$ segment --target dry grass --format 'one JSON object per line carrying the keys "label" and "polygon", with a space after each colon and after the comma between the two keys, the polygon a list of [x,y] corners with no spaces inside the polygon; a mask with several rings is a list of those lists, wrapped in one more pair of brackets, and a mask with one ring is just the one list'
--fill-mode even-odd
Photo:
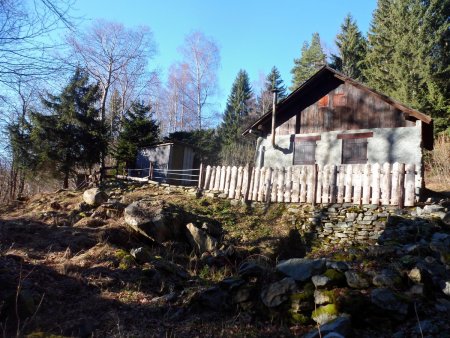
{"label": "dry grass", "polygon": [[450,192],[450,136],[442,134],[435,139],[433,151],[427,153],[425,158],[426,180],[427,188],[434,191],[443,192]]}

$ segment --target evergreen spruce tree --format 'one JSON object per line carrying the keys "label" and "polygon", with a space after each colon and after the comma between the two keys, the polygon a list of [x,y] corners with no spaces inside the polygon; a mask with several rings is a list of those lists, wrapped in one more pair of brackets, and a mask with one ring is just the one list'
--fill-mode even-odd
{"label": "evergreen spruce tree", "polygon": [[227,100],[227,104],[222,123],[218,130],[222,148],[220,156],[223,164],[232,165],[244,165],[252,160],[254,152],[254,143],[249,139],[245,139],[240,135],[243,129],[249,121],[250,115],[252,113],[253,101],[253,95],[248,75],[246,71],[240,70],[232,86],[231,92]]}
{"label": "evergreen spruce tree", "polygon": [[278,102],[284,99],[287,95],[287,91],[278,69],[274,66],[266,77],[264,85],[256,99],[256,108],[255,108],[257,116],[261,116],[271,110],[273,101],[273,96],[272,89],[277,89],[278,93]]}
{"label": "evergreen spruce tree", "polygon": [[219,134],[221,138],[222,144],[226,146],[234,143],[240,136],[239,132],[251,109],[250,101],[253,95],[248,75],[245,70],[240,70],[232,86],[230,95],[228,96],[226,108],[223,117],[223,121],[219,130]]}
{"label": "evergreen spruce tree", "polygon": [[302,47],[301,52],[301,57],[298,59],[294,59],[294,66],[291,72],[293,75],[292,85],[290,89],[294,90],[302,84],[315,73],[318,69],[326,64],[326,56],[321,46],[319,33],[314,33],[312,37],[311,44],[309,44],[305,41]]}
{"label": "evergreen spruce tree", "polygon": [[392,65],[391,61],[393,52],[395,47],[395,41],[391,33],[392,28],[391,4],[393,0],[378,0],[378,6],[374,12],[368,35],[368,49],[364,63],[364,76],[368,85],[384,93],[389,95],[393,86],[392,78],[390,74]]}
{"label": "evergreen spruce tree", "polygon": [[332,55],[332,61],[330,65],[333,68],[340,71],[348,76],[357,80],[363,81],[362,70],[364,60],[366,52],[366,41],[355,22],[349,13],[344,20],[344,22],[341,26],[341,32],[336,37],[336,44],[339,50],[339,55]]}
{"label": "evergreen spruce tree", "polygon": [[150,113],[150,107],[138,102],[133,102],[129,110],[125,114],[121,131],[118,137],[115,157],[120,162],[125,162],[127,168],[134,168],[138,148],[151,145],[159,140],[159,126]]}
{"label": "evergreen spruce tree", "polygon": [[410,106],[433,116],[435,120],[435,131],[440,132],[450,127],[450,93],[449,89],[450,65],[449,48],[448,44],[449,36],[449,22],[450,0],[431,0],[427,1],[415,0],[379,0],[377,10],[375,11],[369,35],[368,53],[366,58],[364,74],[369,85],[382,92]]}
{"label": "evergreen spruce tree", "polygon": [[276,68],[278,67],[273,66],[269,74],[268,74],[266,78],[266,82],[265,91],[270,92],[274,89],[276,89],[278,93],[278,100],[280,101],[286,97],[287,93],[286,86],[285,86],[278,69]]}
{"label": "evergreen spruce tree", "polygon": [[31,139],[34,145],[39,169],[50,172],[55,177],[63,178],[63,187],[67,188],[70,175],[79,167],[90,168],[100,160],[100,154],[105,151],[106,145],[105,129],[102,122],[98,120],[98,110],[95,106],[99,99],[98,85],[89,84],[89,79],[86,72],[78,68],[75,72],[69,83],[57,97],[48,93],[46,98],[42,98],[43,106],[49,110],[50,114],[45,114],[36,112],[32,112],[32,126]]}

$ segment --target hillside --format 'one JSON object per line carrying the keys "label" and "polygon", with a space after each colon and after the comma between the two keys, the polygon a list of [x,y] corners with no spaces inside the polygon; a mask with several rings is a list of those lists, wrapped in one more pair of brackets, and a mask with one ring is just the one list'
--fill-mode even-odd
{"label": "hillside", "polygon": [[[116,183],[104,188],[106,194],[93,191],[83,197],[83,192],[63,190],[47,194],[41,194],[0,207],[0,323],[3,336],[55,337],[125,337],[130,336],[181,337],[248,337],[298,336],[319,337],[314,331],[320,322],[323,338],[330,331],[348,337],[418,337],[449,336],[450,288],[450,224],[447,201],[401,212],[395,209],[379,210],[375,207],[332,206],[328,208],[277,204],[268,206],[261,204],[246,205],[213,197],[199,197],[194,189],[176,189],[172,187]],[[342,245],[317,236],[310,224],[333,228],[339,226],[322,217],[327,211],[345,220],[351,214],[357,219],[371,217],[384,225],[380,240]]]}

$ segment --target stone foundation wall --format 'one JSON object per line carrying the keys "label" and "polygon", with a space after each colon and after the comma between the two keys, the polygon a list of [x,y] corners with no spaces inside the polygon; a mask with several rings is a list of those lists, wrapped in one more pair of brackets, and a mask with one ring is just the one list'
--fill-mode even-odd
{"label": "stone foundation wall", "polygon": [[328,207],[291,205],[287,208],[288,220],[300,228],[300,231],[305,235],[311,236],[315,239],[320,239],[321,245],[330,246],[338,246],[344,244],[374,244],[383,233],[389,225],[393,225],[397,224],[398,219],[397,215],[414,219],[419,216],[424,219],[443,218],[446,214],[441,210],[443,208],[431,205],[426,206],[422,209],[421,207],[400,210],[394,206],[382,206],[368,205],[359,207],[359,206],[341,204]]}

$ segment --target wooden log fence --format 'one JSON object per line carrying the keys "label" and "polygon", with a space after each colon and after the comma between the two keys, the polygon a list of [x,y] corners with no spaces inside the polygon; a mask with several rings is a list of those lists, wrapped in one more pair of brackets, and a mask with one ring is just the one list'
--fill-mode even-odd
{"label": "wooden log fence", "polygon": [[420,175],[412,164],[390,163],[377,164],[319,165],[309,165],[293,166],[282,168],[259,168],[228,166],[202,166],[198,184],[198,189],[214,191],[229,199],[242,199],[246,201],[319,204],[348,203],[358,205],[368,204],[383,205],[414,206],[416,197],[416,176]]}

